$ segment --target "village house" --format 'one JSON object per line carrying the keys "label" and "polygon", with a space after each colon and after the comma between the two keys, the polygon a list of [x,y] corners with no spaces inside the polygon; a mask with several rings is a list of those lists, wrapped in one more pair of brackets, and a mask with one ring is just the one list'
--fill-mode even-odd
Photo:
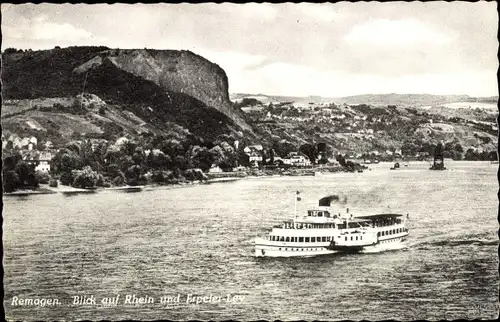
{"label": "village house", "polygon": [[294,166],[309,166],[312,164],[311,163],[308,157],[303,154],[299,152],[290,152],[287,157],[282,160],[284,164],[286,164]]}
{"label": "village house", "polygon": [[35,166],[34,170],[37,171],[49,173],[51,169],[52,152],[44,151],[39,152],[39,151],[28,150],[23,153],[22,154],[23,161],[31,165]]}
{"label": "village house", "polygon": [[248,154],[249,154],[253,151],[261,151],[263,150],[263,146],[261,145],[250,145],[252,146],[248,146],[244,148],[244,152]]}
{"label": "village house", "polygon": [[220,173],[224,171],[218,166],[214,164],[215,165],[212,165],[208,172],[211,173]]}
{"label": "village house", "polygon": [[262,162],[263,159],[261,154],[255,151],[252,151],[249,155],[249,162],[252,163],[258,162]]}
{"label": "village house", "polygon": [[37,166],[35,167],[35,171],[39,171],[43,172],[50,173],[51,167],[52,154],[50,152],[42,151],[39,155],[39,162]]}

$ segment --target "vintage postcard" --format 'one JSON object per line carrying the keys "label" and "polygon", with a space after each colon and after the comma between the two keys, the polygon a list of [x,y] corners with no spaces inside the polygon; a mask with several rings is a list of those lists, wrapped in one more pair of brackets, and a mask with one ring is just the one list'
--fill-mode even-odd
{"label": "vintage postcard", "polygon": [[494,319],[498,317],[498,81],[498,15],[496,2],[436,2],[245,3],[73,4],[1,4],[2,155],[4,307],[6,321],[61,320],[270,320],[343,321]]}

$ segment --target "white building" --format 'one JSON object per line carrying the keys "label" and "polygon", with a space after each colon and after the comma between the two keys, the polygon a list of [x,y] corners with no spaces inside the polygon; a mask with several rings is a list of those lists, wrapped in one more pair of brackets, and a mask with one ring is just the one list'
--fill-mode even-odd
{"label": "white building", "polygon": [[293,152],[289,153],[288,157],[282,160],[286,164],[287,164],[295,166],[310,166],[311,164],[309,158],[301,153],[297,152]]}
{"label": "white building", "polygon": [[220,173],[224,171],[218,166],[214,165],[213,164],[209,170],[209,173]]}
{"label": "white building", "polygon": [[37,159],[33,160],[34,161],[38,163],[35,167],[35,171],[39,171],[49,173],[51,169],[50,165],[52,157],[52,153],[43,151],[38,154],[38,155]]}
{"label": "white building", "polygon": [[250,152],[249,159],[250,163],[257,162],[262,162],[263,159],[261,154],[260,154],[256,152],[252,152],[251,154]]}

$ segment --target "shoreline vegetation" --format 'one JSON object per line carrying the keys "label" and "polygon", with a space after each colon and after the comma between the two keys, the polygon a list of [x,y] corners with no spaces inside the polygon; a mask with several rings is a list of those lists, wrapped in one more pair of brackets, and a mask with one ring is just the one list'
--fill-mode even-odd
{"label": "shoreline vegetation", "polygon": [[[325,166],[319,167],[293,169],[290,171],[263,170],[252,170],[247,172],[243,171],[233,172],[211,173],[206,174],[207,179],[199,180],[187,180],[174,183],[149,183],[141,185],[129,185],[105,187],[79,188],[59,184],[54,187],[47,184],[40,184],[38,188],[17,190],[13,192],[4,192],[2,196],[23,196],[61,193],[65,195],[98,193],[108,191],[136,192],[160,189],[174,189],[193,186],[202,184],[207,185],[215,183],[220,183],[231,182],[241,180],[247,180],[263,178],[280,177],[307,176],[314,176],[318,174],[345,172],[352,172],[347,168],[340,166]],[[381,162],[381,164],[390,166],[391,162]],[[371,168],[366,167],[365,170],[371,171]],[[418,161],[427,163],[429,161]],[[355,171],[359,173],[364,171]]]}
{"label": "shoreline vegetation", "polygon": [[348,172],[348,170],[341,166],[327,166],[322,167],[295,169],[288,171],[264,170],[240,171],[234,172],[210,173],[206,174],[207,179],[199,180],[187,180],[176,183],[169,183],[159,184],[155,183],[140,185],[130,185],[106,187],[78,188],[59,184],[53,188],[47,184],[40,184],[39,187],[31,189],[22,189],[11,192],[4,192],[3,196],[22,196],[44,194],[52,194],[61,193],[66,195],[86,193],[95,193],[105,191],[139,192],[145,190],[153,190],[162,187],[171,189],[203,184],[231,182],[244,179],[253,179],[273,177],[294,176],[314,176],[316,172],[328,172],[332,173],[343,172]]}

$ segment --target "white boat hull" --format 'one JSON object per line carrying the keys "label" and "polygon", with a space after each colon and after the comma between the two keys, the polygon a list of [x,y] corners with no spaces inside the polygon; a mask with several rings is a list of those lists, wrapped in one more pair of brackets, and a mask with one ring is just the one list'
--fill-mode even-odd
{"label": "white boat hull", "polygon": [[[346,252],[346,250],[342,251],[328,249],[329,243],[323,245],[299,246],[297,244],[291,243],[268,244],[267,239],[256,238],[255,243],[255,257],[307,257],[333,254],[342,252]],[[362,253],[376,253],[389,250],[403,249],[406,246],[404,242],[408,233],[392,238],[381,240],[377,243],[373,245],[365,246],[357,252]]]}
{"label": "white boat hull", "polygon": [[307,257],[332,254],[339,252],[334,250],[329,250],[325,247],[310,247],[306,248],[286,247],[278,247],[266,245],[256,245],[255,250],[255,256],[258,257]]}

